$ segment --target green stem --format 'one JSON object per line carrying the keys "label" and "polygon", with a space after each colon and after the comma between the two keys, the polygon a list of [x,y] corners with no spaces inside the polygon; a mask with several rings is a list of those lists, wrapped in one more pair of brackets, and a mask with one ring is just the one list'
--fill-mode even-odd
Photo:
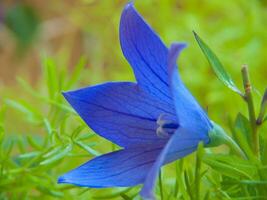
{"label": "green stem", "polygon": [[186,170],[184,172],[184,181],[186,186],[188,197],[189,195],[189,199],[194,200],[194,197],[190,182],[189,177]]}
{"label": "green stem", "polygon": [[259,157],[259,137],[257,131],[257,125],[256,121],[255,110],[253,101],[251,85],[249,77],[248,68],[247,64],[242,67],[243,87],[244,85],[245,95],[245,99],[247,103],[249,115],[249,119],[251,127],[252,133],[253,151],[256,156]]}
{"label": "green stem", "polygon": [[200,185],[201,173],[201,169],[203,153],[203,148],[204,146],[202,142],[200,143],[199,143],[196,156],[195,173],[195,199],[198,200],[200,199]]}
{"label": "green stem", "polygon": [[161,200],[164,200],[163,190],[162,177],[162,173],[160,169],[159,176],[159,180],[160,192]]}

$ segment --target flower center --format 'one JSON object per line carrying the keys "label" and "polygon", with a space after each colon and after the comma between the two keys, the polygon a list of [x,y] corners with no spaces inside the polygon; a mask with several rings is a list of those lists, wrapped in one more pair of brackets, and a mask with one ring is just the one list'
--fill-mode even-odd
{"label": "flower center", "polygon": [[172,135],[176,130],[179,126],[177,122],[170,116],[166,114],[162,114],[158,117],[157,121],[158,129],[157,127],[156,134],[159,136],[157,137],[166,138]]}

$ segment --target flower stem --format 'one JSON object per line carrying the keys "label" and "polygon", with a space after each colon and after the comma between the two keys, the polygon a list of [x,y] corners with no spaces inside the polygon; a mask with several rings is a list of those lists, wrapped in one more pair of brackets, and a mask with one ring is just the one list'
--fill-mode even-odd
{"label": "flower stem", "polygon": [[249,115],[249,119],[251,127],[252,133],[253,151],[256,156],[259,157],[259,137],[257,131],[257,125],[256,121],[255,110],[253,101],[251,85],[249,77],[248,68],[248,66],[247,65],[243,65],[242,70],[243,84],[245,92],[245,100],[247,103]]}

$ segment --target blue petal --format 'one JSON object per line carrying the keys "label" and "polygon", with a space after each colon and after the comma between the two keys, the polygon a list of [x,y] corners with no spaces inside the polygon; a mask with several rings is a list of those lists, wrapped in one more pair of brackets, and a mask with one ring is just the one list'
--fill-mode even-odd
{"label": "blue petal", "polygon": [[166,113],[176,118],[174,110],[170,109],[168,105],[156,99],[149,96],[138,87],[135,83],[125,82],[111,82],[70,92],[64,93],[64,95],[67,100],[73,107],[87,124],[99,135],[123,147],[127,147],[147,145],[151,144],[155,145],[165,143],[168,139],[161,139],[157,137],[156,132],[157,126],[156,121],[160,114]]}
{"label": "blue petal", "polygon": [[180,78],[177,69],[176,60],[178,56],[181,51],[186,45],[179,43],[175,44],[171,45],[169,52],[168,61],[168,69],[170,86],[172,93],[179,124],[182,127],[187,128],[199,134],[207,135],[209,130],[212,126],[210,121],[204,110],[200,106],[195,99],[187,89]]}
{"label": "blue petal", "polygon": [[141,196],[145,199],[155,199],[153,193],[153,189],[161,166],[168,163],[183,157],[193,152],[197,149],[198,144],[202,141],[203,141],[205,145],[209,140],[207,136],[203,137],[199,136],[196,132],[188,130],[181,128],[180,127],[170,139],[164,148],[161,152],[153,166],[147,175],[145,182],[141,192]]}
{"label": "blue petal", "polygon": [[127,149],[121,150],[100,156],[63,175],[58,180],[59,183],[68,183],[73,184],[78,186],[99,188],[108,187],[128,187],[143,183],[148,172],[152,166],[155,161],[161,150],[161,147],[156,147],[152,148],[147,148]]}
{"label": "blue petal", "polygon": [[151,28],[142,18],[133,7],[132,2],[125,7],[125,8],[122,14],[120,24],[120,37],[121,47],[124,55],[132,67],[134,71],[138,84],[146,91],[151,95],[153,95],[157,98],[168,103],[170,107],[173,107],[173,103],[168,83],[167,64],[168,50],[161,40],[157,35]]}

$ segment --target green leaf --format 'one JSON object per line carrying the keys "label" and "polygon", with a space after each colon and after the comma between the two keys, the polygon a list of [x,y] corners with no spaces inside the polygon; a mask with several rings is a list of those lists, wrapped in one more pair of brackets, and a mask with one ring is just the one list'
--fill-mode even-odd
{"label": "green leaf", "polygon": [[93,149],[89,146],[85,144],[81,141],[75,141],[76,144],[83,149],[89,153],[94,156],[99,156],[100,154],[100,153]]}
{"label": "green leaf", "polygon": [[193,193],[193,189],[190,183],[190,178],[186,170],[184,172],[184,182],[188,193],[188,197],[189,195],[190,199],[195,199],[192,197],[194,197]]}
{"label": "green leaf", "polygon": [[50,151],[43,155],[44,158],[47,158],[53,156],[51,155],[55,155],[59,153],[62,149],[62,147],[58,146],[60,147],[56,147],[54,148]]}
{"label": "green leaf", "polygon": [[0,110],[0,125],[4,123],[5,116],[6,110],[6,106],[1,105]]}
{"label": "green leaf", "polygon": [[82,140],[86,140],[91,138],[95,136],[95,134],[93,133],[85,133],[81,135],[80,135],[75,138],[77,141]]}
{"label": "green leaf", "polygon": [[200,184],[201,176],[202,160],[204,152],[204,150],[203,143],[199,143],[196,155],[195,173],[195,182],[194,180],[195,186],[194,188],[195,192],[194,190],[195,199],[199,199],[200,197]]}
{"label": "green leaf", "polygon": [[64,149],[60,152],[45,160],[40,163],[40,165],[45,165],[53,163],[61,159],[67,155],[72,149],[73,145],[72,147],[72,144],[68,144],[68,145],[61,149]]}
{"label": "green leaf", "polygon": [[121,194],[125,194],[134,188],[128,187],[130,188],[123,189],[119,191],[112,191],[107,194],[94,196],[91,198],[96,199],[102,199],[100,200],[104,199],[103,200],[116,198],[117,197],[121,197]]}
{"label": "green leaf", "polygon": [[79,126],[71,133],[71,138],[76,139],[83,130],[83,129],[87,128],[87,126],[83,124]]}
{"label": "green leaf", "polygon": [[44,118],[43,120],[44,126],[49,136],[50,135],[53,133],[53,130],[49,121],[47,118]]}
{"label": "green leaf", "polygon": [[50,99],[54,99],[56,94],[59,93],[59,88],[56,67],[56,65],[53,59],[49,58],[44,58],[43,61],[43,68],[45,76],[45,78],[47,86]]}
{"label": "green leaf", "polygon": [[207,192],[206,193],[203,199],[205,200],[209,200],[210,198],[210,192],[209,191]]}
{"label": "green leaf", "polygon": [[18,83],[20,86],[21,87],[28,93],[34,97],[38,97],[41,98],[41,94],[37,93],[39,92],[33,88],[27,81],[20,77],[17,77],[16,79]]}
{"label": "green leaf", "polygon": [[74,84],[78,82],[81,76],[82,72],[82,71],[84,68],[86,64],[86,60],[85,57],[81,57],[79,61],[74,68],[73,72],[71,74],[70,81],[69,79],[64,89],[70,89]]}
{"label": "green leaf", "polygon": [[41,185],[37,186],[37,190],[38,190],[43,193],[47,195],[47,194],[57,198],[62,198],[64,195],[64,193],[50,189],[50,188],[43,186],[39,186]]}
{"label": "green leaf", "polygon": [[25,137],[27,138],[27,141],[33,149],[36,149],[41,151],[42,149],[40,138],[29,136]]}
{"label": "green leaf", "polygon": [[0,124],[0,148],[3,142],[4,138],[5,135],[4,134],[4,129]]}
{"label": "green leaf", "polygon": [[127,195],[123,193],[119,195],[123,198],[121,199],[128,200],[132,200],[132,198],[131,198]]}
{"label": "green leaf", "polygon": [[174,196],[177,200],[178,196],[178,195],[180,192],[185,199],[189,199],[189,197],[187,191],[186,185],[184,183],[183,173],[184,169],[184,160],[182,159],[176,161],[176,178],[174,192]]}
{"label": "green leaf", "polygon": [[237,179],[241,177],[248,177],[248,175],[247,174],[243,172],[238,169],[234,168],[231,166],[224,163],[208,159],[204,159],[205,163],[207,164],[217,171],[220,172],[225,175],[233,178],[237,178]]}
{"label": "green leaf", "polygon": [[241,159],[235,156],[223,155],[219,155],[207,154],[203,157],[203,161],[215,170],[222,174],[223,174],[234,179],[246,178],[252,180],[253,174],[256,174],[257,172],[256,168],[250,161]]}
{"label": "green leaf", "polygon": [[[265,116],[266,112],[267,108],[267,89],[266,89],[262,98],[261,104],[260,111],[259,115],[257,119],[257,123],[260,124],[266,120],[267,116],[266,117]],[[265,119],[263,118],[265,117]]]}
{"label": "green leaf", "polygon": [[249,121],[245,116],[240,113],[239,112],[236,118],[233,133],[235,137],[235,139],[238,143],[247,156],[252,160],[256,161],[251,147],[249,141],[252,141],[251,136],[251,127]]}
{"label": "green leaf", "polygon": [[21,162],[27,161],[30,160],[35,157],[39,156],[41,153],[42,152],[36,151],[32,151],[34,152],[24,153],[26,154],[21,154],[15,158]]}
{"label": "green leaf", "polygon": [[223,181],[223,184],[240,184],[251,185],[255,185],[253,186],[258,185],[267,185],[267,181],[261,180],[234,180],[232,181]]}
{"label": "green leaf", "polygon": [[242,92],[239,90],[233,81],[230,76],[225,70],[223,66],[218,58],[215,54],[208,46],[197,34],[198,33],[193,32],[196,39],[202,51],[206,57],[210,64],[213,70],[217,76],[224,84],[235,92],[242,96],[243,96]]}
{"label": "green leaf", "polygon": [[20,153],[25,153],[26,152],[26,148],[27,144],[25,137],[21,136],[18,136],[16,140],[16,144]]}
{"label": "green leaf", "polygon": [[69,113],[76,114],[77,114],[71,107],[66,105],[62,103],[60,103],[54,100],[50,99],[46,99],[47,102],[52,105],[62,110],[63,111],[65,111]]}
{"label": "green leaf", "polygon": [[40,111],[35,108],[27,102],[22,101],[15,101],[10,99],[6,99],[5,102],[7,105],[25,114],[25,115],[30,122],[36,123],[40,123],[41,119],[41,115]]}
{"label": "green leaf", "polygon": [[4,123],[5,115],[6,108],[7,107],[3,106],[1,107],[0,108],[0,154],[1,152],[1,146],[3,143],[5,135]]}
{"label": "green leaf", "polygon": [[163,177],[162,174],[162,168],[159,173],[159,178],[158,176],[159,181],[157,182],[159,183],[158,186],[159,184],[160,196],[161,198],[159,199],[164,199],[164,194],[163,190],[162,177]]}
{"label": "green leaf", "polygon": [[4,21],[6,25],[13,34],[18,42],[19,47],[22,48],[28,47],[32,42],[38,32],[40,21],[38,14],[32,6],[23,4],[21,3],[17,3],[19,4],[15,4],[16,6],[11,7],[7,10]]}
{"label": "green leaf", "polygon": [[34,152],[30,152],[23,154],[21,154],[16,158],[21,159],[26,159],[34,157],[40,154],[40,152],[38,151],[32,151]]}
{"label": "green leaf", "polygon": [[11,140],[10,140],[5,144],[3,146],[3,150],[5,150],[4,155],[7,159],[8,155],[9,157],[13,149],[15,142],[12,138]]}
{"label": "green leaf", "polygon": [[240,130],[241,133],[245,136],[247,141],[251,141],[252,140],[251,135],[251,128],[249,120],[243,115],[244,114],[239,113],[238,114],[235,121],[235,128],[239,130]]}
{"label": "green leaf", "polygon": [[260,141],[261,143],[261,148],[260,150],[261,154],[261,158],[262,164],[267,165],[267,138],[263,137],[262,137]]}

